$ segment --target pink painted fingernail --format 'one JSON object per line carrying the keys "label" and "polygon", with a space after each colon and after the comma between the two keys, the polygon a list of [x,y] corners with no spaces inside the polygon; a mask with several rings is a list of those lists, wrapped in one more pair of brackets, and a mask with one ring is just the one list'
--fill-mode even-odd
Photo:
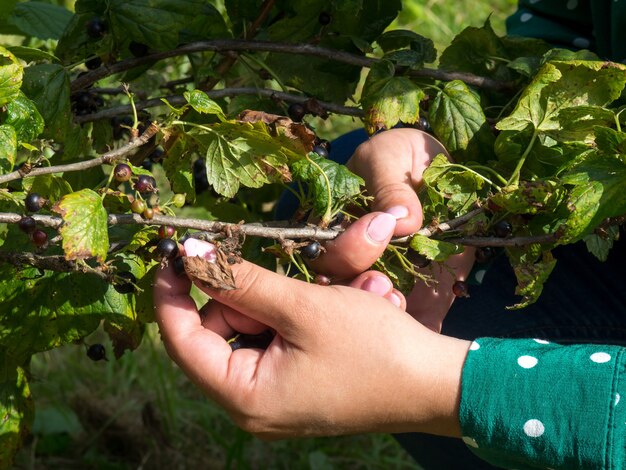
{"label": "pink painted fingernail", "polygon": [[212,262],[216,261],[216,249],[215,245],[194,238],[190,238],[185,241],[184,246],[186,256],[198,256]]}
{"label": "pink painted fingernail", "polygon": [[391,292],[393,293],[389,294],[388,299],[391,303],[397,307],[401,307],[401,303],[402,303],[401,299],[395,292]]}
{"label": "pink painted fingernail", "polygon": [[375,217],[370,223],[367,229],[367,235],[372,240],[379,243],[385,241],[394,231],[396,224],[396,219],[393,215],[386,213],[382,213]]}
{"label": "pink painted fingernail", "polygon": [[405,206],[397,205],[399,206],[394,206],[386,210],[385,212],[392,215],[397,219],[401,219],[407,217],[409,214],[409,209]]}
{"label": "pink painted fingernail", "polygon": [[393,286],[388,278],[380,275],[376,275],[369,278],[362,284],[362,289],[375,294],[383,296],[388,293]]}

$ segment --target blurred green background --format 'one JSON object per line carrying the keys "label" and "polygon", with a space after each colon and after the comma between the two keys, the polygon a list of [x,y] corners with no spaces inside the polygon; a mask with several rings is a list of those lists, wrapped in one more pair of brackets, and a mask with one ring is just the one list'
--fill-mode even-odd
{"label": "blurred green background", "polygon": [[[88,338],[85,345],[65,347],[35,356],[32,365],[32,391],[37,407],[33,436],[17,458],[16,469],[215,469],[229,468],[258,469],[415,469],[419,468],[389,435],[365,435],[336,438],[303,439],[268,443],[256,439],[233,426],[224,412],[201,395],[164,353],[156,328],[152,325],[139,349],[116,360],[94,363],[85,354],[87,344],[103,343],[111,355],[111,346],[105,334],[100,330]],[[410,29],[433,39],[440,52],[466,26],[481,26],[490,15],[495,31],[504,35],[504,18],[515,10],[516,0],[478,1],[464,4],[448,0],[405,1],[403,10],[392,28]],[[360,127],[360,122],[349,120],[338,127],[318,122],[320,136],[331,137],[352,127]]]}

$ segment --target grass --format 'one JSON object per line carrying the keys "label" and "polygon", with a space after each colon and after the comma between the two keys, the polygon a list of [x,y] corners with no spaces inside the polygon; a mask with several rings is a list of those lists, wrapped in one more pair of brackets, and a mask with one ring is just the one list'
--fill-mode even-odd
{"label": "grass", "polygon": [[[390,436],[378,434],[330,438],[292,440],[269,443],[260,441],[233,426],[224,412],[202,396],[165,354],[155,327],[151,324],[139,349],[118,359],[95,363],[86,358],[84,345],[64,347],[35,356],[32,363],[32,391],[38,407],[32,439],[18,456],[16,467],[26,469],[217,469],[230,468],[253,469],[278,469],[287,468],[323,470],[336,468],[357,469],[418,469],[418,467]],[[440,52],[465,26],[480,26],[490,14],[496,32],[504,33],[504,18],[514,10],[515,0],[496,0],[488,2],[473,2],[471,8],[459,8],[459,3],[448,0],[432,0],[424,2],[404,1],[404,9],[393,27],[410,29],[433,39]],[[362,125],[356,120],[314,122],[320,136],[329,138]],[[111,352],[111,346],[103,331],[97,331],[86,342],[102,342]]]}

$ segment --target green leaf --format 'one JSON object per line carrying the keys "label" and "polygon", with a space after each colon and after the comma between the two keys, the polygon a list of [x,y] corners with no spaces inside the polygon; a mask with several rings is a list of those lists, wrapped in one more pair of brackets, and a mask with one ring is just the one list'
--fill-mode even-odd
{"label": "green leaf", "polygon": [[225,116],[223,110],[216,102],[209,98],[207,94],[199,90],[192,90],[194,91],[184,93],[184,97],[194,110],[200,113],[205,114],[216,115],[221,120],[225,120]]}
{"label": "green leaf", "polygon": [[216,38],[226,38],[231,36],[224,19],[217,9],[212,4],[204,4],[202,10],[190,23],[186,24],[184,29],[180,33],[179,39],[181,43],[185,43]]}
{"label": "green leaf", "polygon": [[241,185],[253,188],[257,188],[271,181],[264,163],[264,148],[259,148],[258,143],[266,147],[261,135],[248,134],[242,135],[243,125],[239,128],[235,125],[225,123],[215,127],[215,131],[206,133],[190,132],[189,136],[194,140],[199,152],[205,158],[208,181],[219,194],[229,198],[234,196],[238,191]]}
{"label": "green leaf", "polygon": [[419,102],[426,96],[422,89],[408,78],[394,76],[394,67],[389,61],[384,61],[372,66],[365,82],[361,99],[365,112],[365,124],[367,132],[371,134],[378,130],[393,127],[399,122],[414,123],[419,119]]}
{"label": "green leaf", "polygon": [[18,141],[23,142],[29,142],[35,139],[38,135],[42,133],[44,129],[44,120],[33,102],[21,92],[16,99],[7,104],[6,109],[7,113],[5,123],[14,127],[16,132]]}
{"label": "green leaf", "polygon": [[292,169],[294,176],[308,183],[311,187],[314,195],[313,208],[318,215],[326,215],[328,208],[338,208],[361,193],[361,188],[364,184],[363,179],[350,171],[345,166],[311,153],[308,159],[299,160],[292,165]]}
{"label": "green leaf", "polygon": [[35,176],[34,178],[30,177],[25,178],[25,187],[29,189],[30,192],[35,192],[47,198],[52,204],[66,195],[72,193],[72,188],[68,182],[67,177],[53,174]]}
{"label": "green leaf", "polygon": [[34,408],[28,383],[26,371],[12,362],[4,350],[0,347],[0,415],[3,419],[0,419],[0,468],[5,469],[12,468],[15,455],[22,446],[32,426],[34,418]]}
{"label": "green leaf", "polygon": [[62,243],[66,259],[73,260],[94,257],[102,264],[105,260],[109,246],[107,223],[107,213],[102,204],[102,200],[99,195],[89,188],[66,195],[54,206],[53,210],[61,215],[64,222],[59,231],[62,237]]}
{"label": "green leaf", "polygon": [[450,162],[444,155],[440,154],[435,157],[423,174],[424,183],[438,193],[442,199],[446,199],[446,204],[449,210],[455,215],[467,212],[474,204],[478,197],[478,193],[485,185],[485,180],[475,173],[456,164]]}
{"label": "green leaf", "polygon": [[570,215],[563,229],[563,234],[558,243],[571,243],[590,233],[606,218],[619,216],[626,213],[626,163],[618,157],[595,152],[590,152],[563,174],[562,183],[575,185],[568,197],[567,204],[570,211]]}
{"label": "green leaf", "polygon": [[445,262],[450,256],[464,252],[464,246],[455,244],[440,240],[436,240],[416,233],[410,240],[410,247],[430,260],[438,262]]}
{"label": "green leaf", "polygon": [[24,61],[28,62],[41,61],[58,62],[61,60],[54,55],[46,51],[32,47],[20,46],[11,46],[6,48],[18,58]]}
{"label": "green leaf", "polygon": [[5,125],[0,125],[0,174],[6,174],[12,171],[14,166],[17,152],[17,139],[15,130],[12,126],[4,124]]}
{"label": "green leaf", "polygon": [[3,300],[3,307],[0,313],[0,346],[5,348],[8,354],[20,361],[25,361],[34,353],[48,350],[65,344],[69,344],[81,339],[95,330],[103,319],[114,321],[121,321],[120,316],[131,318],[135,317],[128,295],[117,293],[112,285],[105,282],[97,276],[81,273],[55,273],[30,267],[21,269],[5,264],[0,266],[0,296]]}
{"label": "green leaf", "polygon": [[606,261],[615,241],[618,240],[620,235],[619,226],[613,225],[604,230],[602,236],[594,233],[584,237],[584,241],[589,252],[591,253],[602,262]]}
{"label": "green leaf", "polygon": [[153,49],[160,50],[172,49],[179,44],[179,33],[187,26],[195,21],[201,13],[205,4],[204,0],[111,0],[109,3],[108,16],[111,26],[111,31],[120,43],[132,40],[148,45]]}
{"label": "green leaf", "polygon": [[538,180],[533,182],[523,181],[518,185],[503,188],[501,191],[491,196],[490,200],[505,211],[516,214],[536,214],[540,212],[552,212],[558,207],[563,200],[566,194],[565,189],[555,181],[549,180],[542,181]]}
{"label": "green leaf", "polygon": [[561,127],[560,113],[565,109],[583,106],[605,106],[619,98],[626,83],[626,67],[616,63],[595,61],[567,61],[546,63],[539,71],[533,80],[525,89],[512,113],[506,118],[500,121],[496,127],[501,130],[522,130],[531,125],[538,131],[542,132],[559,131]]}
{"label": "green leaf", "polygon": [[186,201],[192,203],[195,199],[195,194],[194,177],[192,169],[192,161],[193,155],[191,150],[187,145],[187,140],[173,136],[170,139],[176,138],[173,145],[170,146],[167,157],[162,162],[163,168],[171,186],[173,193],[181,193],[186,195]]}
{"label": "green leaf", "polygon": [[70,83],[69,76],[65,68],[56,64],[42,64],[28,67],[25,72],[23,92],[35,103],[46,124],[44,136],[63,142],[72,122],[72,115],[70,107]]}
{"label": "green leaf", "polygon": [[0,46],[0,106],[3,106],[18,97],[20,89],[22,85],[23,73],[24,73],[23,68],[16,57],[4,47]]}
{"label": "green leaf", "polygon": [[445,84],[443,88],[435,97],[429,111],[429,121],[436,135],[456,160],[461,162],[471,160],[482,162],[487,161],[491,155],[495,139],[487,122],[478,97],[462,82],[458,80],[454,80]]}
{"label": "green leaf", "polygon": [[515,291],[516,294],[522,296],[521,301],[512,306],[506,308],[511,309],[518,309],[523,308],[535,302],[541,294],[545,282],[548,278],[556,264],[556,260],[549,251],[543,252],[540,258],[534,261],[529,261],[532,257],[527,258],[523,256],[519,257],[511,254],[511,250],[507,250],[512,265],[517,279],[518,284]]}
{"label": "green leaf", "polygon": [[6,19],[10,14],[13,10],[15,6],[18,2],[18,0],[3,0],[0,4],[0,19]]}
{"label": "green leaf", "polygon": [[469,72],[476,75],[489,77],[501,80],[510,80],[512,73],[504,61],[498,61],[494,58],[509,58],[507,50],[492,28],[488,19],[482,27],[467,27],[453,39],[452,43],[441,54],[439,63],[441,68],[445,70]]}
{"label": "green leaf", "polygon": [[9,22],[21,30],[25,35],[35,37],[42,39],[59,39],[72,18],[72,12],[63,7],[52,4],[34,1],[18,3],[9,18]]}

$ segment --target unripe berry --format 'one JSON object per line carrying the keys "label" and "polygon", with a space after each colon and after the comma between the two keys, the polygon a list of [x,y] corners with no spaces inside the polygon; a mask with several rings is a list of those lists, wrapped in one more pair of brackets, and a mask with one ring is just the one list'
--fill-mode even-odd
{"label": "unripe berry", "polygon": [[466,281],[456,280],[458,281],[455,281],[452,287],[453,294],[457,297],[469,297],[469,287]]}
{"label": "unripe berry", "polygon": [[178,193],[173,196],[172,203],[175,207],[180,208],[181,208],[185,205],[186,201],[185,195],[183,194]]}
{"label": "unripe berry", "polygon": [[331,281],[331,279],[330,278],[326,276],[321,274],[317,274],[315,277],[315,283],[319,285],[326,286],[330,285]]}
{"label": "unripe berry", "polygon": [[160,239],[161,238],[172,238],[174,235],[176,231],[174,227],[165,225],[159,227],[159,231],[158,231]]}
{"label": "unripe berry", "polygon": [[114,171],[114,178],[119,182],[125,182],[130,180],[133,174],[130,166],[124,163],[120,163],[115,166]]}
{"label": "unripe berry", "polygon": [[48,237],[47,233],[42,230],[39,230],[39,229],[32,232],[31,237],[32,242],[38,247],[42,247],[46,245],[48,241]]}
{"label": "unripe berry", "polygon": [[142,214],[144,218],[148,220],[152,220],[154,216],[154,210],[151,208],[147,207],[143,212]]}
{"label": "unripe berry", "polygon": [[145,210],[146,209],[146,205],[144,201],[140,199],[135,199],[131,204],[131,211],[138,214],[142,214]]}

